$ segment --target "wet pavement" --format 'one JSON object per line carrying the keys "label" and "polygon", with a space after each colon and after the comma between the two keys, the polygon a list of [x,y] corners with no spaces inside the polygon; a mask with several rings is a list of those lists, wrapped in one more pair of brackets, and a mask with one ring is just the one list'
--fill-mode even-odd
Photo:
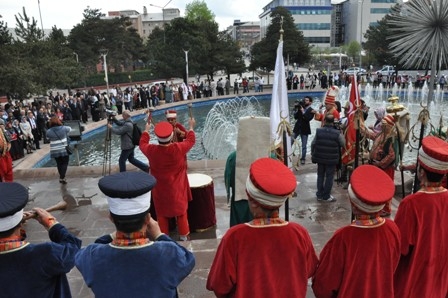
{"label": "wet pavement", "polygon": [[[56,168],[31,169],[33,165],[49,152],[49,145],[43,145],[41,149],[14,163],[15,180],[30,188],[30,200],[27,209],[37,206],[47,208],[56,204],[64,199],[69,203],[66,209],[62,211],[54,211],[52,214],[73,233],[82,239],[82,246],[90,244],[98,237],[113,232],[114,228],[108,217],[108,209],[107,202],[97,186],[98,181],[102,176],[103,167],[69,167],[67,174],[68,185],[59,184]],[[297,196],[291,199],[289,205],[289,220],[301,224],[309,231],[318,254],[335,230],[350,223],[351,215],[350,206],[346,190],[335,182],[331,194],[338,200],[334,203],[318,202],[315,195],[317,176],[316,172],[317,166],[311,163],[308,155],[306,163],[294,171],[299,182],[297,189]],[[188,161],[188,173],[202,173],[213,177],[217,225],[212,228],[202,232],[195,232],[191,234],[191,241],[180,243],[195,253],[196,259],[196,265],[193,271],[178,287],[179,297],[215,297],[205,288],[208,272],[220,240],[229,227],[229,218],[230,210],[227,204],[224,180],[224,173],[225,161],[210,160]],[[94,297],[89,288],[85,285],[79,272],[74,268],[68,275],[73,297]],[[34,220],[30,220],[25,224],[29,241],[35,243],[48,241],[48,232]],[[392,217],[395,213],[401,197],[401,187],[400,174],[396,173],[397,194],[392,203],[393,210]],[[98,126],[104,125],[104,121],[87,124],[86,131],[93,129]],[[406,185],[409,190],[410,178],[406,174]],[[118,172],[118,165],[112,165],[112,172]],[[309,287],[307,297],[315,297]],[[128,170],[138,170],[128,164]],[[280,215],[284,217],[284,208]],[[177,239],[174,233],[172,238]]]}
{"label": "wet pavement", "polygon": [[[52,206],[65,199],[72,197],[66,210],[51,213],[73,233],[82,239],[83,246],[90,244],[99,236],[113,232],[114,228],[108,217],[108,210],[107,201],[97,187],[97,182],[102,176],[101,172],[91,175],[85,175],[83,170],[78,174],[72,168],[68,176],[68,185],[60,185],[57,176],[50,177],[46,176],[41,179],[27,178],[16,178],[17,181],[29,187],[30,193],[30,201],[27,208],[37,206],[45,208]],[[341,185],[334,184],[332,193],[338,200],[333,203],[318,202],[315,197],[316,171],[316,165],[309,163],[300,167],[296,173],[297,179],[300,183],[297,189],[297,196],[291,199],[289,205],[289,220],[301,224],[309,231],[316,250],[319,253],[334,231],[343,226],[349,224],[351,215],[350,206],[346,192]],[[182,283],[178,288],[180,297],[215,297],[205,289],[206,280],[211,263],[220,240],[229,226],[229,209],[227,202],[224,181],[224,161],[211,161],[205,162],[189,162],[189,173],[203,173],[212,177],[214,184],[215,202],[217,223],[216,227],[202,232],[195,232],[191,234],[191,242],[179,242],[193,251],[196,257],[196,265],[193,271]],[[85,285],[79,273],[75,267],[68,275],[73,297],[93,297],[92,293]],[[44,228],[35,221],[30,219],[26,225],[29,242],[39,242],[48,241],[48,235]],[[393,209],[395,213],[399,200],[393,199]],[[314,297],[310,290],[307,297]],[[284,217],[284,208],[280,215]],[[172,235],[175,240],[176,235]]]}

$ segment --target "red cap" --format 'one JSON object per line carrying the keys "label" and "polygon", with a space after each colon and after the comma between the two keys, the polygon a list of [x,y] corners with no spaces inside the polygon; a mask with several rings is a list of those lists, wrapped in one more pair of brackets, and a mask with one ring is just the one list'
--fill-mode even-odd
{"label": "red cap", "polygon": [[418,160],[421,166],[425,169],[431,172],[442,174],[448,173],[448,143],[441,139],[434,136],[426,136],[422,141],[421,147],[419,151]]}
{"label": "red cap", "polygon": [[177,112],[174,110],[169,110],[165,111],[165,113],[167,119],[173,118],[177,118]]}
{"label": "red cap", "polygon": [[383,123],[388,125],[390,126],[394,126],[395,124],[395,120],[393,116],[394,115],[388,114],[386,115],[385,115],[383,119],[382,118]]}
{"label": "red cap", "polygon": [[350,178],[350,184],[348,190],[350,199],[355,206],[360,210],[367,213],[375,213],[381,211],[383,208],[385,203],[394,197],[395,190],[395,186],[392,180],[384,171],[377,167],[372,165],[363,165],[356,168],[353,172]]}
{"label": "red cap", "polygon": [[157,124],[156,125],[154,131],[158,139],[159,143],[167,143],[172,139],[173,135],[173,126],[168,122],[161,122]]}
{"label": "red cap", "polygon": [[267,208],[277,208],[283,204],[288,197],[295,189],[297,185],[296,178],[289,168],[279,161],[271,158],[260,158],[252,163],[246,183],[246,190],[249,196],[258,202],[263,206]]}
{"label": "red cap", "polygon": [[335,104],[336,97],[337,97],[339,92],[339,88],[336,86],[331,86],[326,93],[324,103],[327,104]]}

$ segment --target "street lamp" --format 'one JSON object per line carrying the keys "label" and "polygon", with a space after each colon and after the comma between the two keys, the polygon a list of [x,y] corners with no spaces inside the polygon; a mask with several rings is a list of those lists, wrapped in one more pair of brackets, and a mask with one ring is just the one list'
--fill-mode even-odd
{"label": "street lamp", "polygon": [[165,35],[165,27],[164,29],[165,21],[165,16],[164,11],[167,5],[171,2],[173,1],[171,0],[167,2],[164,6],[160,6],[152,4],[149,4],[149,5],[154,7],[161,8],[162,10],[162,20],[163,26],[164,40],[164,44],[166,40]]}
{"label": "street lamp", "polygon": [[189,68],[188,65],[188,54],[189,50],[187,50],[183,49],[183,50],[185,53],[186,69],[186,83],[188,87]]}
{"label": "street lamp", "polygon": [[41,24],[42,34],[44,35],[43,21],[42,18],[40,4],[40,0],[38,0],[38,6],[40,18]]}
{"label": "street lamp", "polygon": [[76,60],[78,64],[79,63],[78,54],[75,52],[72,53],[76,56]]}
{"label": "street lamp", "polygon": [[362,37],[363,27],[362,29],[363,23],[363,8],[364,0],[360,0],[357,2],[361,3],[360,18],[360,52],[359,57],[360,59],[359,64],[359,68],[363,67],[362,66]]}
{"label": "street lamp", "polygon": [[106,84],[107,94],[109,97],[109,88],[108,75],[107,66],[107,62],[106,58],[108,53],[108,50],[103,48],[104,49],[100,49],[100,54],[102,55],[103,59],[105,75],[105,80]]}

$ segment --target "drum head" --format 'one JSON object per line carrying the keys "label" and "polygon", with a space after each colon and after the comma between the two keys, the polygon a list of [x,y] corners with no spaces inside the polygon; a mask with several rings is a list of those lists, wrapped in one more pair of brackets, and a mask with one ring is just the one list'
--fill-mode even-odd
{"label": "drum head", "polygon": [[188,174],[188,180],[191,188],[203,187],[210,184],[212,181],[212,177],[209,176],[204,174],[194,173],[192,174]]}

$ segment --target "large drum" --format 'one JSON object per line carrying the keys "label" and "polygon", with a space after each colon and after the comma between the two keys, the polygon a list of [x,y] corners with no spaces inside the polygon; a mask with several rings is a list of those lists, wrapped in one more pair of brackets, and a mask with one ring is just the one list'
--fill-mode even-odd
{"label": "large drum", "polygon": [[188,179],[192,194],[192,201],[189,202],[188,209],[188,218],[190,230],[193,231],[200,232],[216,225],[215,201],[213,180],[210,176],[203,174],[196,173],[192,174],[188,174]]}

